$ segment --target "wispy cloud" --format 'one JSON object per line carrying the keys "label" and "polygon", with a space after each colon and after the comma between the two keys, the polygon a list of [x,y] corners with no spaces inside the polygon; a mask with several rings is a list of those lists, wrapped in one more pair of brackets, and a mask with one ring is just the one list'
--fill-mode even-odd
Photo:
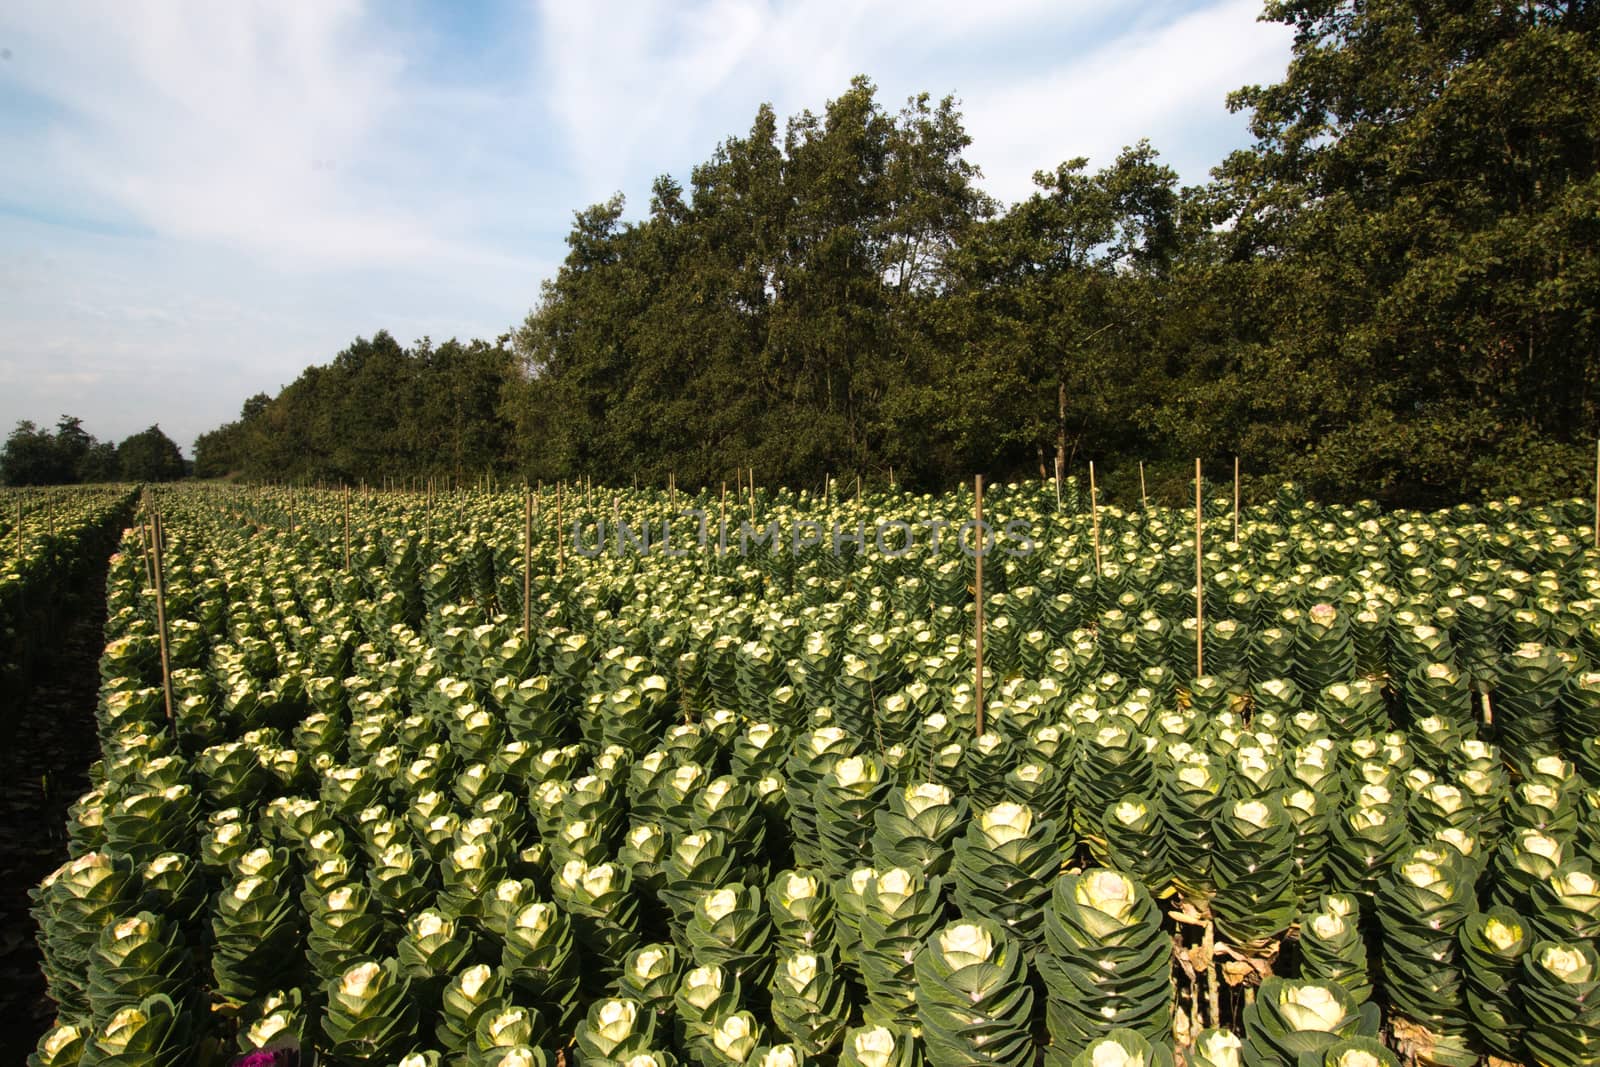
{"label": "wispy cloud", "polygon": [[1288,35],[1255,22],[1259,0],[1153,0],[1136,11],[1117,0],[934,0],[914,5],[878,0],[493,1],[461,6],[363,1],[14,0],[0,11],[0,152],[9,162],[0,189],[0,430],[17,419],[79,413],[97,434],[119,436],[157,421],[183,441],[233,415],[246,394],[276,388],[360,335],[386,327],[402,338],[495,335],[520,319],[560,260],[572,210],[621,190],[641,209],[655,173],[683,176],[723,138],[746,130],[759,102],[771,102],[781,116],[820,108],[859,72],[874,77],[889,107],[919,90],[960,96],[989,191],[1009,200],[1026,195],[1032,171],[1084,153],[1103,163],[1123,144],[1148,135],[1191,181],[1242,139],[1242,121],[1223,112],[1223,94],[1240,84],[1276,78],[1288,54]]}
{"label": "wispy cloud", "polygon": [[1245,118],[1227,115],[1226,94],[1241,86],[1282,76],[1290,35],[1281,27],[1256,25],[1251,21],[1260,8],[1256,0],[1225,0],[1162,25],[1136,28],[1108,39],[1070,66],[1022,74],[968,97],[968,125],[974,139],[973,155],[983,163],[995,194],[1011,201],[1029,192],[1032,172],[1081,155],[1100,165],[1110,161],[1122,147],[1147,136],[1189,182],[1201,181],[1229,144],[1244,144]]}
{"label": "wispy cloud", "polygon": [[1244,122],[1225,113],[1224,100],[1231,89],[1281,74],[1291,38],[1283,27],[1256,23],[1260,0],[1219,0],[1201,5],[1156,2],[1135,10],[1114,0],[1020,1],[988,5],[952,0],[906,5],[885,0],[808,3],[714,0],[701,4],[657,5],[642,2],[579,4],[540,0],[540,36],[563,134],[589,201],[637,185],[640,166],[681,172],[724,136],[746,129],[759,101],[773,102],[781,116],[820,108],[860,72],[873,76],[889,106],[919,91],[958,95],[989,190],[1007,201],[1028,195],[1032,173],[1081,154],[1105,163],[1123,146],[1148,135],[1195,182],[1221,157],[1219,141],[1238,143]]}
{"label": "wispy cloud", "polygon": [[415,129],[408,119],[427,88],[409,83],[402,39],[352,0],[299,4],[241,0],[224,4],[123,3],[22,6],[0,20],[13,54],[5,72],[28,94],[50,101],[62,118],[15,136],[44,170],[60,176],[85,204],[132,218],[160,235],[180,240],[210,242],[283,258],[299,267],[347,267],[389,263],[398,258],[493,261],[485,249],[451,238],[417,199],[416,173],[406,166],[426,157],[424,139],[451,131]]}

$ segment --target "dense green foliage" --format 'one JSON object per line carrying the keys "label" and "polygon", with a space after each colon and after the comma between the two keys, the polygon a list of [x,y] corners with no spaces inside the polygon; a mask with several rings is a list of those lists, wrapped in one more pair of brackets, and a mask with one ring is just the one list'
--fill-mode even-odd
{"label": "dense green foliage", "polygon": [[[1431,512],[1307,504],[1289,490],[1234,517],[1219,496],[1200,523],[1203,581],[1192,587],[1195,517],[1185,509],[1084,509],[1038,480],[990,487],[986,566],[929,525],[969,514],[972,495],[873,491],[844,503],[763,487],[726,546],[684,506],[718,517],[719,494],[622,489],[605,501],[557,490],[423,493],[212,485],[157,488],[143,499],[161,515],[161,571],[131,527],[110,563],[91,787],[68,810],[66,860],[30,894],[55,1019],[29,1067],[222,1064],[233,1050],[343,1067],[1173,1067],[1477,1067],[1487,1053],[1531,1067],[1594,1065],[1600,1035],[1600,557],[1587,500],[1495,501]],[[917,523],[915,542],[749,539],[752,526],[797,533],[808,518],[845,528]],[[653,526],[652,549],[594,550],[597,525]]]}
{"label": "dense green foliage", "polygon": [[58,485],[118,481],[168,481],[183,477],[188,470],[177,445],[155,424],[117,444],[98,441],[83,428],[81,419],[63,414],[53,433],[27,420],[20,421],[7,438],[0,455],[0,483],[13,486]]}
{"label": "dense green foliage", "polygon": [[235,471],[258,477],[380,482],[386,477],[433,475],[464,477],[503,467],[511,446],[511,432],[501,413],[502,391],[515,374],[515,358],[505,343],[450,341],[435,347],[426,338],[407,350],[385,331],[368,340],[359,339],[327,365],[309,368],[274,399],[259,393],[245,402],[239,419],[197,438],[194,470],[199,477],[218,477]]}
{"label": "dense green foliage", "polygon": [[893,112],[862,77],[823,109],[780,122],[768,106],[680,183],[658,178],[645,216],[628,219],[621,196],[576,212],[567,259],[507,348],[479,343],[402,350],[386,333],[356,345],[202,441],[202,468],[271,477],[368,479],[397,474],[501,472],[530,479],[585,475],[711,485],[747,465],[764,481],[818,485],[826,472],[939,486],[974,470],[1044,473],[1099,458],[1115,493],[1133,498],[1134,459],[1152,463],[1152,492],[1177,494],[1191,457],[1242,456],[1246,473],[1269,485],[1294,477],[1319,495],[1427,505],[1478,493],[1562,496],[1579,488],[1600,405],[1600,92],[1600,11],[1593,3],[1273,0],[1263,17],[1295,27],[1294,58],[1279,84],[1239,90],[1228,106],[1249,113],[1254,142],[1188,189],[1142,140],[1097,172],[1079,158],[1036,174],[1037,192],[1005,209],[981,192],[955,100],[918,97]]}
{"label": "dense green foliage", "polygon": [[128,437],[117,446],[116,457],[121,476],[125,481],[169,481],[184,477],[186,466],[178,446],[160,430],[159,426],[153,425],[145,430]]}

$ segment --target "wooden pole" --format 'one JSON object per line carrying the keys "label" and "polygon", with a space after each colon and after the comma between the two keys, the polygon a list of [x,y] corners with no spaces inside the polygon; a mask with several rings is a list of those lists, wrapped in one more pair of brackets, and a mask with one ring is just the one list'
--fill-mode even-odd
{"label": "wooden pole", "polygon": [[1059,515],[1062,505],[1062,458],[1058,455],[1055,459],[1055,474],[1054,481],[1055,485],[1056,507],[1056,511]]}
{"label": "wooden pole", "polygon": [[1092,532],[1095,563],[1097,578],[1101,576],[1102,570],[1100,540],[1100,530],[1098,518],[1097,487],[1093,461],[1089,461],[1089,472],[1091,495]]}
{"label": "wooden pole", "polygon": [[525,647],[531,640],[531,547],[533,528],[533,510],[532,495],[525,485],[524,490],[523,584],[523,632]]}
{"label": "wooden pole", "polygon": [[891,491],[895,490],[896,484],[893,465],[889,465],[889,486]]}
{"label": "wooden pole", "polygon": [[720,557],[726,554],[727,491],[726,483],[724,479],[721,484],[721,490],[719,508],[719,534],[717,554]]}
{"label": "wooden pole", "polygon": [[1204,677],[1203,660],[1203,601],[1202,476],[1201,461],[1197,458],[1195,462],[1195,537],[1196,583],[1195,594],[1196,616],[1196,677]]}
{"label": "wooden pole", "polygon": [[753,464],[748,470],[749,512],[751,521],[754,522],[756,515],[756,495]]}
{"label": "wooden pole", "polygon": [[976,732],[980,737],[985,731],[983,660],[983,647],[985,624],[983,578],[984,539],[983,534],[983,478],[981,474],[975,476],[975,499],[974,510],[976,546],[975,575],[974,589],[975,595],[975,649],[974,694],[976,717]]}
{"label": "wooden pole", "polygon": [[23,540],[24,532],[23,518],[24,514],[21,494],[19,493],[17,498],[16,511],[16,525],[15,530],[16,552],[20,566],[24,550]]}
{"label": "wooden pole", "polygon": [[1239,457],[1235,454],[1234,461],[1234,494],[1233,501],[1234,505],[1233,520],[1233,541],[1236,545],[1239,541],[1240,525],[1240,464]]}
{"label": "wooden pole", "polygon": [[1139,465],[1139,469],[1141,496],[1141,509],[1147,511],[1148,507],[1146,488],[1144,463],[1140,460]]}
{"label": "wooden pole", "polygon": [[146,534],[145,520],[141,517],[138,525],[140,537],[141,555],[146,575],[146,586],[151,589],[155,588],[154,574],[151,561],[149,540]]}
{"label": "wooden pole", "polygon": [[861,477],[858,472],[855,477],[855,499],[859,504],[862,494],[862,486]]}
{"label": "wooden pole", "polygon": [[558,482],[557,491],[557,537],[558,557],[557,564],[558,576],[564,569],[564,483]]}
{"label": "wooden pole", "polygon": [[343,523],[344,545],[344,557],[345,569],[347,573],[352,570],[351,561],[350,530],[350,491],[347,486],[344,491],[344,508]]}
{"label": "wooden pole", "polygon": [[163,552],[162,547],[163,533],[159,513],[153,513],[151,518],[152,524],[153,569],[155,584],[157,618],[163,689],[166,715],[170,729],[175,731],[174,706],[170,666],[167,623],[165,613]]}
{"label": "wooden pole", "polygon": [[1594,546],[1596,550],[1600,550],[1600,441],[1597,441],[1596,450],[1595,502],[1594,537]]}

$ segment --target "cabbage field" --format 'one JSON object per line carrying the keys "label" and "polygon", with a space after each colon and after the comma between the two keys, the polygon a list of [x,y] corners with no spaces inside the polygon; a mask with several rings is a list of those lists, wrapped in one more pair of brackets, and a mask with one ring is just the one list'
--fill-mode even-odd
{"label": "cabbage field", "polygon": [[[112,556],[92,787],[70,809],[70,856],[31,893],[55,1021],[29,1065],[348,1064],[526,1067],[1362,1067],[1600,1064],[1600,572],[1591,501],[1481,503],[1428,514],[1307,503],[1291,487],[1236,514],[1231,494],[1193,510],[1094,507],[1072,480],[990,487],[982,507],[998,536],[983,556],[980,678],[977,554],[959,536],[974,494],[698,493],[593,488],[430,493],[194,487],[150,493]],[[87,525],[126,499],[84,492],[75,507]]]}

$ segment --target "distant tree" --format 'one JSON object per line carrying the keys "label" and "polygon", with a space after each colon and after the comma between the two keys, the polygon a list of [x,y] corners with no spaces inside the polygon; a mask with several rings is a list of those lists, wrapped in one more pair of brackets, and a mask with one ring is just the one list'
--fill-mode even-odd
{"label": "distant tree", "polygon": [[113,482],[119,479],[121,472],[116,446],[110,442],[93,441],[79,462],[77,472],[79,481],[85,483]]}
{"label": "distant tree", "polygon": [[271,404],[271,397],[264,392],[258,392],[247,399],[242,406],[241,413],[241,421],[247,423],[257,418],[266,411],[267,407]]}
{"label": "distant tree", "polygon": [[3,454],[0,454],[0,467],[6,484],[15,486],[51,484],[60,481],[60,470],[54,437],[30,420],[21,420],[7,438]]}
{"label": "distant tree", "polygon": [[199,478],[218,478],[244,470],[248,460],[252,435],[259,433],[263,417],[273,400],[265,393],[257,393],[244,402],[239,419],[202,434],[195,441],[193,472]]}
{"label": "distant tree", "polygon": [[58,420],[55,436],[56,457],[65,480],[76,480],[82,463],[95,441],[94,437],[84,430],[81,418],[63,414]]}
{"label": "distant tree", "polygon": [[122,479],[129,481],[168,481],[182,478],[186,472],[185,464],[178,446],[156,424],[127,438],[116,448]]}
{"label": "distant tree", "polygon": [[98,446],[94,437],[83,429],[82,419],[69,415],[61,415],[53,434],[29,420],[20,421],[7,440],[0,458],[0,476],[6,484],[17,485],[70,484],[86,479],[85,465]]}

